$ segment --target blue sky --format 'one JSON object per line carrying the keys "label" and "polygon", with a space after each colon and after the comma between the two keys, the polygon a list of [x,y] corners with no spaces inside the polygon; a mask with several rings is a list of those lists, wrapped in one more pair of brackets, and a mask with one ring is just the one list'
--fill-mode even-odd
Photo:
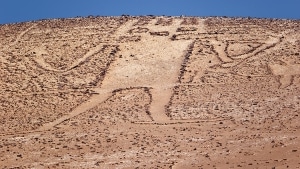
{"label": "blue sky", "polygon": [[236,17],[240,16],[244,17],[273,18],[300,19],[300,0],[1,0],[0,7],[0,24],[20,22],[43,19],[54,18],[66,18],[80,16],[87,16],[91,15],[96,16],[118,16],[123,14],[134,15],[169,15],[177,16],[181,15],[194,16],[223,16]]}

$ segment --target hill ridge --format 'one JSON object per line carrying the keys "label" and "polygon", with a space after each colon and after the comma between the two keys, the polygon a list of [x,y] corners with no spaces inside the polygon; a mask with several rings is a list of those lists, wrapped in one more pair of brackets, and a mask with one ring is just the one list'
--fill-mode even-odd
{"label": "hill ridge", "polygon": [[0,155],[0,167],[19,167],[39,168],[43,166],[65,168],[75,167],[88,168],[123,168],[127,167],[174,168],[241,167],[245,168],[262,167],[299,167],[299,143],[300,73],[300,37],[298,20],[237,18],[215,17],[119,16],[121,17],[97,17],[57,19],[0,25],[0,100]]}

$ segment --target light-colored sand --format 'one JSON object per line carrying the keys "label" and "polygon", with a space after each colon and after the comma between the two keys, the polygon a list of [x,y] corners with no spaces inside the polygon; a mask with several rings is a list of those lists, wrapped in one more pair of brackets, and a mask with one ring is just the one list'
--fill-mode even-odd
{"label": "light-colored sand", "polygon": [[299,122],[300,114],[300,36],[298,20],[278,20],[227,18],[167,17],[124,17],[113,17],[79,18],[60,20],[50,20],[0,26],[0,112],[0,168],[165,168],[300,168],[300,127]]}

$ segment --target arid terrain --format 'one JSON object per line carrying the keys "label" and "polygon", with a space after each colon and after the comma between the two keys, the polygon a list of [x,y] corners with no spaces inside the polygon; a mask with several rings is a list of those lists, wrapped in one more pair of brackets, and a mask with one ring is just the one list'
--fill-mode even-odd
{"label": "arid terrain", "polygon": [[121,17],[95,17],[45,20],[14,24],[0,25],[0,168],[168,168],[172,169],[191,168],[241,168],[245,169],[262,168],[274,169],[283,168],[300,169],[300,20],[257,19],[253,18],[197,17],[119,16]]}

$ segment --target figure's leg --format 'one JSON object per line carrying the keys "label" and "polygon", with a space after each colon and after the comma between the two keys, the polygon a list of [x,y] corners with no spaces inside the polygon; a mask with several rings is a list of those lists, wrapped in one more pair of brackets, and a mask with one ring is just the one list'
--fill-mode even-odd
{"label": "figure's leg", "polygon": [[40,128],[37,130],[40,131],[50,130],[57,125],[69,119],[79,115],[103,102],[109,98],[112,94],[112,92],[111,90],[101,89],[94,89],[95,93],[96,94],[92,94],[92,95],[89,100],[88,100],[80,105],[74,109],[69,113],[68,114],[57,119],[56,120],[45,124]]}
{"label": "figure's leg", "polygon": [[170,122],[170,118],[167,115],[166,111],[166,107],[165,107],[168,103],[170,99],[172,94],[172,90],[169,88],[164,88],[160,87],[162,88],[155,88],[151,89],[152,101],[150,106],[150,110],[149,110],[154,121],[157,122]]}

